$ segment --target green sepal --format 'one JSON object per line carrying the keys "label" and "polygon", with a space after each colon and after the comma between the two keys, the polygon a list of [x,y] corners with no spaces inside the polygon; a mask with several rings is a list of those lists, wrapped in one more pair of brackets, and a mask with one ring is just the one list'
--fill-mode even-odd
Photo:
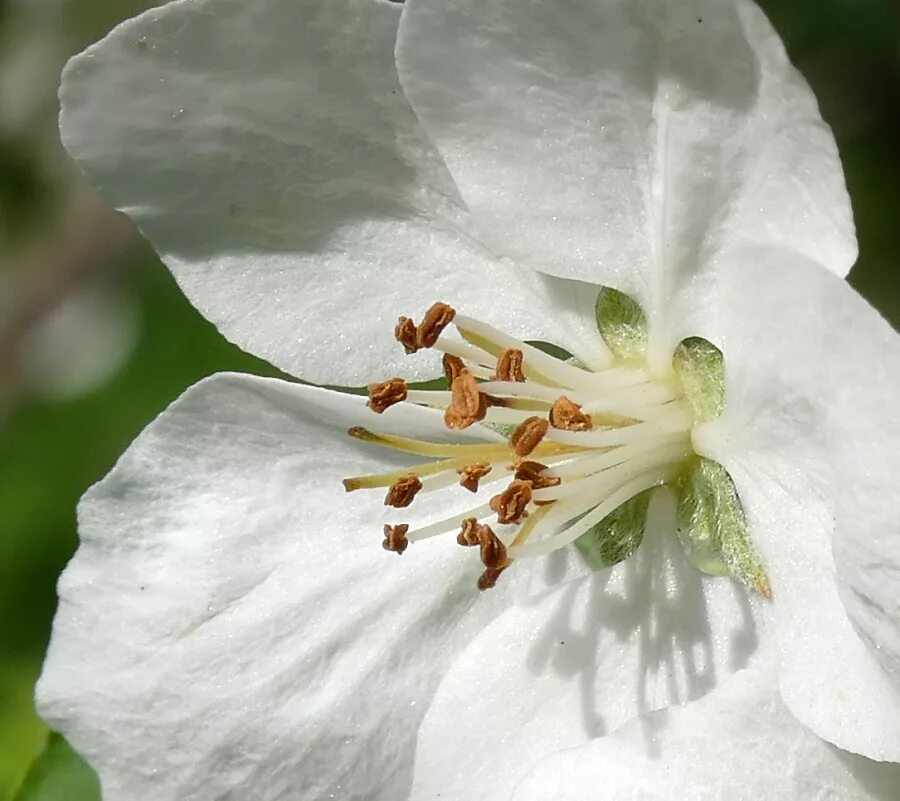
{"label": "green sepal", "polygon": [[769,582],[754,544],[749,535],[742,506],[732,479],[719,463],[696,455],[690,460],[676,483],[678,495],[677,515],[679,539],[689,559],[699,571],[714,575],[731,575],[768,598],[771,594]]}
{"label": "green sepal", "polygon": [[647,510],[652,490],[647,490],[631,498],[605,517],[575,541],[576,546],[587,563],[594,570],[604,569],[628,558],[640,545],[645,529]]}
{"label": "green sepal", "polygon": [[627,295],[610,287],[603,287],[598,296],[595,308],[596,317],[599,331],[610,350],[617,359],[628,361],[644,359],[646,352],[648,339],[646,318],[638,303]]}
{"label": "green sepal", "polygon": [[714,345],[701,337],[691,337],[682,341],[676,349],[673,358],[673,368],[682,384],[686,398],[694,413],[696,422],[701,423],[715,419],[721,415],[725,406],[725,375],[723,353]]}

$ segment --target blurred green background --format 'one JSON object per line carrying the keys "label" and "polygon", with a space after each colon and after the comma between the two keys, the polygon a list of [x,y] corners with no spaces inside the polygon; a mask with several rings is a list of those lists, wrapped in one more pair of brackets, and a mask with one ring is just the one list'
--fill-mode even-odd
{"label": "blurred green background", "polygon": [[[48,733],[33,710],[32,691],[47,642],[55,604],[54,581],[77,545],[73,508],[82,491],[105,473],[138,431],[187,386],[206,374],[225,369],[274,374],[272,367],[233,348],[185,302],[168,273],[124,219],[107,208],[82,184],[59,144],[56,131],[56,83],[64,61],[121,20],[154,3],[125,0],[46,0],[39,2],[0,1],[0,799],[81,801],[98,797],[95,779],[59,738]],[[853,201],[862,251],[851,282],[898,327],[900,320],[900,5],[894,0],[769,0],[761,3],[787,43],[791,56],[817,92],[823,115],[836,132]]]}

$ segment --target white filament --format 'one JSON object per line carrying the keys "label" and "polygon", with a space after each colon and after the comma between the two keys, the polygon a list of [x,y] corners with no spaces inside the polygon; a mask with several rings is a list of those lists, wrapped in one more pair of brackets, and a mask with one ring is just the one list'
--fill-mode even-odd
{"label": "white filament", "polygon": [[[463,340],[442,335],[434,348],[461,359],[473,375],[480,380],[479,389],[498,403],[488,408],[486,422],[516,427],[533,415],[546,418],[550,407],[563,395],[593,417],[594,428],[586,432],[549,427],[543,442],[565,447],[538,446],[538,451],[523,458],[548,465],[541,475],[562,480],[557,485],[534,489],[526,513],[542,512],[533,529],[522,532],[524,541],[510,547],[510,557],[517,558],[546,554],[570,544],[621,505],[642,491],[673,479],[679,464],[691,454],[690,434],[695,420],[675,380],[655,380],[642,368],[618,366],[594,372],[559,359],[469,317],[457,314],[453,321]],[[493,513],[487,503],[410,531],[406,537],[414,542],[458,530],[467,518],[485,519]],[[503,381],[495,378],[499,355],[510,348],[522,351],[525,381]],[[501,481],[516,470],[516,455],[486,455],[493,469],[481,481],[482,485]],[[406,402],[446,409],[452,402],[452,392],[410,389]],[[455,466],[424,480],[421,492],[441,489],[459,481]],[[549,507],[534,504],[550,502]]]}
{"label": "white filament", "polygon": [[[639,493],[670,480],[672,472],[670,468],[647,472],[633,479],[619,488],[594,507],[590,512],[567,528],[553,536],[529,541],[521,545],[510,548],[510,556],[514,558],[529,556],[545,555],[572,543],[613,511]],[[546,518],[538,524],[538,529]]]}

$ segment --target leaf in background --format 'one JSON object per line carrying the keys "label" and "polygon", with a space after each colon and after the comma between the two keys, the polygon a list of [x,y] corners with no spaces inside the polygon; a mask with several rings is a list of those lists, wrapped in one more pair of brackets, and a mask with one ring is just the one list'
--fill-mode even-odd
{"label": "leaf in background", "polygon": [[82,760],[61,735],[54,733],[50,733],[44,750],[32,765],[23,783],[12,801],[101,801],[99,783],[93,770]]}
{"label": "leaf in background", "polygon": [[[19,787],[29,767],[45,746],[47,738],[47,728],[34,711],[33,693],[39,666],[33,658],[10,653],[9,641],[5,636],[7,630],[0,630],[0,641],[5,652],[0,659],[0,801],[8,801],[13,795],[15,788]],[[8,613],[0,601],[0,615]],[[21,614],[21,606],[17,609]]]}

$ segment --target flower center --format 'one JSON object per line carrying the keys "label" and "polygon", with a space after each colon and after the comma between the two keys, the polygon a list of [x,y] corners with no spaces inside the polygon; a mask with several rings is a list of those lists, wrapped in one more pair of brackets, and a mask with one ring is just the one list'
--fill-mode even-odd
{"label": "flower center", "polygon": [[385,526],[383,547],[401,554],[410,543],[458,530],[458,544],[478,547],[485,568],[478,587],[489,588],[514,559],[547,554],[573,543],[632,498],[656,486],[674,482],[693,453],[690,436],[696,418],[677,376],[659,380],[633,361],[596,372],[550,354],[438,303],[431,307],[419,325],[401,316],[394,334],[408,353],[430,347],[442,353],[446,389],[411,388],[401,377],[369,386],[369,407],[378,414],[401,401],[444,410],[445,426],[455,431],[481,422],[504,438],[479,444],[428,442],[357,427],[347,433],[359,439],[430,459],[409,469],[345,479],[346,490],[386,487],[385,505],[407,508],[419,495],[457,483],[473,494],[490,485],[500,485],[490,499],[436,522],[411,530],[407,524]]}

